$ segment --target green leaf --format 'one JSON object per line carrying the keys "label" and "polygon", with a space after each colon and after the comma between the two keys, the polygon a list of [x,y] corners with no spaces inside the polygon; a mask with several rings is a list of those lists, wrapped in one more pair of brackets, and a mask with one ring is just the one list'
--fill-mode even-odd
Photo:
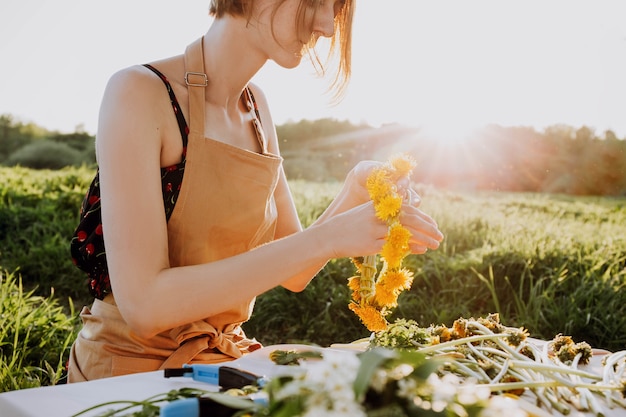
{"label": "green leaf", "polygon": [[262,406],[244,397],[239,397],[227,394],[219,393],[207,393],[202,396],[208,398],[216,402],[226,406],[235,410],[248,410],[252,411]]}
{"label": "green leaf", "polygon": [[376,349],[369,350],[360,355],[361,364],[354,382],[354,390],[356,398],[360,401],[364,396],[367,391],[370,382],[374,373],[384,362],[397,357],[397,353],[392,350],[381,348],[374,348]]}
{"label": "green leaf", "polygon": [[397,361],[411,365],[414,369],[413,374],[423,380],[427,379],[429,375],[436,371],[443,363],[439,360],[427,357],[426,355],[418,351],[399,350],[397,352]]}

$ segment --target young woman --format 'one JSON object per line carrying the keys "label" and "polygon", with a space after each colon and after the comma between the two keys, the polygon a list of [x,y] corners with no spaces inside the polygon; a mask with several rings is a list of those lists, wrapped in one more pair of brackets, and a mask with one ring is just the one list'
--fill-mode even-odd
{"label": "young woman", "polygon": [[[263,92],[249,81],[269,59],[286,68],[296,67],[321,36],[329,38],[340,58],[335,85],[340,90],[350,76],[350,35],[355,0],[211,0],[210,13],[215,17],[206,35],[189,45],[183,55],[121,70],[110,78],[101,106],[97,136],[98,172],[83,204],[81,222],[72,241],[72,254],[77,265],[88,273],[94,304],[80,313],[84,326],[72,348],[68,381],[73,382],[194,363],[229,361],[261,346],[246,336],[240,327],[250,316],[256,296],[278,285],[301,292],[329,259],[379,253],[388,227],[377,219],[364,186],[374,162],[360,162],[349,174],[341,191],[320,218],[304,231],[300,225],[284,173],[273,122]],[[418,254],[437,247],[442,236],[434,221],[418,209],[419,198],[407,188],[410,197],[403,208],[403,224],[412,232],[411,251]]]}

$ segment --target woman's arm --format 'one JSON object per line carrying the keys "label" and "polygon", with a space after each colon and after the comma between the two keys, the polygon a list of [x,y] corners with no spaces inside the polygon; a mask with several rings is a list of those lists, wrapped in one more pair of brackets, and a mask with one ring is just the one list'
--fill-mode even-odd
{"label": "woman's arm", "polygon": [[149,337],[166,330],[214,315],[296,277],[311,277],[331,258],[378,253],[384,242],[386,226],[376,219],[372,205],[367,203],[304,230],[299,229],[285,179],[281,179],[278,202],[282,215],[277,229],[282,237],[246,253],[207,264],[170,268],[168,254],[167,224],[164,214],[160,178],[161,151],[166,123],[176,126],[170,103],[159,79],[139,67],[122,71],[113,77],[108,85],[102,102],[97,140],[98,161],[100,169],[102,208],[105,244],[111,283],[120,312],[137,335]]}
{"label": "woman's arm", "polygon": [[[311,226],[317,226],[355,207],[368,203],[370,199],[366,187],[366,182],[369,175],[374,168],[380,167],[382,163],[375,161],[361,161],[349,173],[340,191],[324,212]],[[403,222],[412,234],[409,244],[412,252],[419,254],[424,253],[429,249],[436,249],[443,237],[434,220],[417,208],[420,202],[419,197],[415,191],[410,190],[408,182],[398,185],[406,190],[409,196],[409,200],[403,209]],[[277,239],[302,230],[284,172],[283,170],[275,193],[279,212],[277,232]],[[253,92],[259,108],[261,118],[269,144],[270,151],[279,155],[278,140],[265,95],[259,88],[251,83],[250,87]],[[328,259],[319,264],[305,270],[282,283],[283,287],[296,292],[304,290],[310,281],[326,263]]]}

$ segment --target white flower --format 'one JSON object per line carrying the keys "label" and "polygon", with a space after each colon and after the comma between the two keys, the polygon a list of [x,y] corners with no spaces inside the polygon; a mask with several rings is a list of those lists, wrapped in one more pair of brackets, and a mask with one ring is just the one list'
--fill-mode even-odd
{"label": "white flower", "polygon": [[528,414],[522,409],[518,407],[514,399],[499,395],[495,395],[488,401],[488,406],[480,412],[479,417],[498,417],[505,415],[508,417],[528,417]]}
{"label": "white flower", "polygon": [[288,382],[276,392],[275,397],[278,401],[297,396],[304,399],[306,407],[303,417],[365,417],[361,405],[356,402],[353,385],[360,366],[360,361],[354,353],[350,352],[330,351],[325,352],[322,360],[304,361],[301,366],[304,372],[295,376],[294,380]]}
{"label": "white flower", "polygon": [[417,383],[415,379],[411,378],[406,378],[398,381],[398,386],[397,395],[402,398],[410,399],[414,397],[416,393],[417,387]]}
{"label": "white flower", "polygon": [[384,389],[389,379],[386,371],[382,369],[377,369],[373,374],[370,383],[370,387],[374,390],[381,393]]}
{"label": "white flower", "polygon": [[334,351],[330,350],[324,353],[323,359],[318,361],[305,361],[302,366],[306,369],[306,379],[315,383],[319,383],[332,390],[335,385],[340,384],[345,384],[352,386],[357,374],[360,364],[358,357],[351,352]]}
{"label": "white flower", "polygon": [[476,403],[487,400],[490,396],[491,392],[488,387],[479,385],[473,382],[469,382],[459,387],[457,396],[457,400],[460,404],[467,405],[475,404]]}
{"label": "white flower", "polygon": [[406,377],[412,373],[414,369],[411,365],[407,364],[400,364],[390,371],[389,372],[390,377],[396,380],[398,380],[402,379]]}
{"label": "white flower", "polygon": [[427,383],[431,386],[432,394],[432,400],[437,403],[442,402],[448,403],[453,402],[457,393],[458,383],[458,378],[451,374],[447,374],[440,378],[437,374],[433,373],[427,379]]}

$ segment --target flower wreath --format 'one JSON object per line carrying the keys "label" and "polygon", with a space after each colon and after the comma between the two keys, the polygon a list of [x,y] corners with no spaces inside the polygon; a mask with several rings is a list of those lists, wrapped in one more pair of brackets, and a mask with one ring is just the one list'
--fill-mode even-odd
{"label": "flower wreath", "polygon": [[[386,317],[397,304],[399,294],[403,291],[410,288],[413,280],[413,273],[407,269],[402,267],[402,261],[410,253],[409,246],[410,232],[401,224],[399,219],[404,196],[399,193],[397,182],[404,178],[408,179],[416,164],[415,160],[408,155],[402,154],[393,157],[385,164],[372,170],[367,179],[366,186],[369,195],[374,204],[376,216],[388,225],[388,232],[380,254],[356,258],[351,258],[359,274],[348,279],[348,285],[352,292],[352,298],[349,307],[360,319],[367,329],[374,332],[387,329],[388,324]],[[376,270],[379,256],[382,263],[380,271]]]}

